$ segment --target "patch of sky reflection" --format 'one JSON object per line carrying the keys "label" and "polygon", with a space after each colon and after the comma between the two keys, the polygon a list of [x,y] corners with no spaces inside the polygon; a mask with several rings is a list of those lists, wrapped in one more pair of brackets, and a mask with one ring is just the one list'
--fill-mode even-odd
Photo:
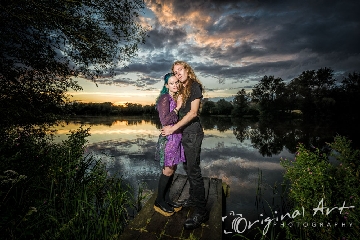
{"label": "patch of sky reflection", "polygon": [[[227,200],[227,209],[238,212],[251,215],[255,207],[254,203],[260,174],[262,175],[262,181],[261,186],[270,193],[273,185],[282,181],[283,168],[279,164],[280,157],[291,158],[293,155],[284,149],[279,155],[268,157],[264,157],[254,148],[249,140],[241,142],[236,139],[231,129],[221,132],[214,128],[214,129],[205,130],[205,136],[203,142],[201,156],[201,165],[203,177],[219,178],[230,186],[230,195]],[[89,141],[86,151],[92,153],[106,163],[108,169],[111,174],[118,173],[127,183],[136,188],[139,183],[146,183],[147,190],[156,191],[158,178],[161,171],[159,163],[154,160],[155,147],[159,132],[155,124],[139,120],[136,124],[127,124],[126,121],[114,121],[111,126],[98,124],[91,126]],[[76,128],[80,126],[80,123],[68,124],[66,128]],[[181,165],[176,172],[180,174],[186,174]],[[59,135],[66,134],[66,129],[64,128],[59,130]]]}

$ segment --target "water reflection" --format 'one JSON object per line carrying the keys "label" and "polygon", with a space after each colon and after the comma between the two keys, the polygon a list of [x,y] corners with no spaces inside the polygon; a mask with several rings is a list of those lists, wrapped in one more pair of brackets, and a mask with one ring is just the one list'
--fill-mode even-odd
{"label": "water reflection", "polygon": [[[263,171],[265,182],[270,185],[282,179],[282,169],[279,163],[280,156],[292,158],[292,154],[285,150],[277,152],[278,155],[263,157],[254,146],[251,133],[256,130],[257,123],[242,122],[235,125],[231,118],[203,118],[205,136],[202,147],[201,158],[201,165],[204,176],[220,178],[231,186],[231,195],[228,202],[228,208],[232,210],[238,209],[239,205],[243,207],[253,202],[254,198],[250,199],[248,197],[255,194],[259,168]],[[149,190],[155,190],[160,169],[159,163],[154,161],[155,144],[159,134],[160,124],[157,119],[144,119],[88,118],[65,122],[58,129],[59,139],[65,139],[66,135],[70,129],[75,129],[82,125],[86,127],[91,127],[91,135],[88,139],[89,143],[87,150],[93,152],[106,163],[111,174],[117,172],[130,184],[135,187],[140,182],[147,182]],[[183,169],[179,166],[178,173],[185,174]],[[239,135],[248,137],[243,137],[240,142]]]}
{"label": "water reflection", "polygon": [[[344,135],[357,142],[358,134],[352,134],[352,127],[346,128],[346,132],[335,123],[324,122],[317,124],[306,124],[300,120],[266,120],[254,121],[247,119],[234,119],[227,117],[202,117],[201,121],[205,131],[211,130],[215,130],[219,133],[223,133],[231,130],[236,139],[241,142],[250,141],[253,148],[257,149],[261,155],[270,157],[273,155],[278,155],[285,148],[292,153],[296,153],[296,148],[299,142],[301,142],[308,146],[314,146],[326,151],[326,142],[331,142],[336,134]],[[89,140],[97,142],[101,140],[98,135],[105,134],[135,134],[140,132],[144,134],[157,134],[156,129],[161,129],[161,124],[158,118],[154,117],[143,118],[131,117],[120,118],[114,117],[98,117],[96,118],[81,118],[63,123],[63,127],[58,127],[59,135],[68,133],[69,129],[73,129],[80,125],[92,126],[92,135],[97,135]]]}
{"label": "water reflection", "polygon": [[323,150],[324,152],[328,152],[327,142],[332,142],[335,135],[339,133],[352,139],[358,136],[352,136],[345,132],[340,131],[336,124],[330,123],[306,124],[298,119],[293,120],[273,121],[262,120],[255,122],[237,120],[233,121],[234,127],[233,131],[236,138],[241,142],[249,139],[253,147],[257,149],[261,155],[266,156],[279,155],[284,148],[295,154],[298,143],[300,142],[309,147],[316,147]]}
{"label": "water reflection", "polygon": [[[249,220],[256,219],[260,211],[255,204],[256,194],[258,187],[262,188],[262,196],[270,203],[274,199],[273,186],[282,182],[283,169],[279,163],[280,157],[287,158],[293,158],[298,141],[323,148],[327,142],[332,141],[333,136],[336,132],[332,125],[305,125],[300,121],[254,121],[242,119],[234,119],[221,117],[201,118],[205,134],[202,147],[201,158],[201,165],[203,176],[219,178],[230,185],[230,195],[227,201],[227,211],[233,211],[241,214]],[[58,138],[63,140],[70,129],[75,129],[82,125],[91,127],[87,152],[92,152],[106,163],[110,174],[119,173],[125,181],[135,188],[141,183],[146,183],[149,191],[154,191],[157,187],[157,182],[160,171],[159,163],[154,161],[155,146],[160,130],[160,122],[155,118],[86,118],[65,122],[58,129]],[[181,165],[178,169],[178,173],[186,174]],[[258,183],[261,177],[262,182]]]}
{"label": "water reflection", "polygon": [[98,117],[94,118],[79,118],[60,122],[58,127],[56,127],[57,131],[57,141],[65,140],[70,130],[74,130],[82,126],[85,128],[91,127],[91,132],[90,130],[91,136],[87,139],[90,145],[91,144],[112,140],[118,141],[119,135],[123,139],[120,141],[127,141],[131,142],[135,138],[140,135],[145,136],[153,136],[159,134],[159,130],[153,126],[156,125],[155,120],[150,119],[136,118],[130,118],[122,119],[124,118],[106,117]]}

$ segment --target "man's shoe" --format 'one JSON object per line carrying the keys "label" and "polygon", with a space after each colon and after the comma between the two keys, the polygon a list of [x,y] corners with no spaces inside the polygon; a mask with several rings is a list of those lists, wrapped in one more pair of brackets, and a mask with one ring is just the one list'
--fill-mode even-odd
{"label": "man's shoe", "polygon": [[184,200],[184,202],[182,202],[182,206],[185,207],[194,207],[196,206],[195,201],[191,198],[187,198],[189,199]]}
{"label": "man's shoe", "polygon": [[173,207],[175,212],[177,212],[181,210],[183,205],[182,204],[182,203],[175,202],[171,201],[166,201],[167,204],[171,207]]}
{"label": "man's shoe", "polygon": [[162,205],[156,201],[155,200],[154,209],[154,210],[165,216],[170,216],[174,214],[174,212],[175,212],[173,207],[169,206],[168,204]]}
{"label": "man's shoe", "polygon": [[190,230],[200,227],[202,223],[204,223],[209,220],[209,213],[207,210],[206,212],[202,214],[196,213],[190,218],[185,221],[184,226],[185,229]]}

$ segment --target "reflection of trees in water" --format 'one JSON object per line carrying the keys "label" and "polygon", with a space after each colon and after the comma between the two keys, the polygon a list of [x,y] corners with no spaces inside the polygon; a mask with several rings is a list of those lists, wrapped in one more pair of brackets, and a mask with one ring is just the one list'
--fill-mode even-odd
{"label": "reflection of trees in water", "polygon": [[160,120],[158,116],[156,116],[156,117],[151,119],[151,124],[156,126],[157,129],[161,129],[162,127]]}
{"label": "reflection of trees in water", "polygon": [[[273,118],[262,118],[258,121],[245,118],[235,118],[215,116],[208,117],[202,116],[201,121],[204,130],[208,130],[217,129],[220,133],[231,129],[237,140],[241,141],[250,140],[254,148],[258,149],[260,154],[264,156],[270,156],[279,154],[285,146],[291,153],[296,153],[296,147],[300,141],[309,147],[314,146],[326,152],[328,150],[326,142],[332,142],[333,138],[337,133],[342,134],[337,129],[335,125],[328,122],[316,123],[305,123],[299,119],[289,120],[284,120]],[[147,124],[155,125],[158,130],[162,127],[158,117],[148,116],[141,116],[137,117],[101,117],[77,119],[76,122],[81,124],[102,125],[111,126],[119,121],[125,121],[128,126],[140,125],[144,122]]]}
{"label": "reflection of trees in water", "polygon": [[235,135],[236,139],[242,142],[247,139],[250,139],[250,135],[253,129],[255,129],[258,127],[256,126],[257,122],[255,121],[251,121],[250,119],[236,118],[238,119],[233,119],[233,134]]}
{"label": "reflection of trees in water", "polygon": [[247,139],[251,141],[253,147],[259,150],[259,153],[265,156],[271,156],[274,154],[278,154],[282,151],[284,147],[292,153],[296,153],[296,148],[299,142],[303,143],[306,147],[315,147],[321,149],[323,152],[328,153],[329,149],[326,143],[328,142],[332,142],[336,134],[342,134],[337,129],[335,125],[331,123],[308,123],[306,124],[300,120],[296,120],[262,119],[259,122],[253,123],[250,126],[248,122],[240,121],[235,121],[233,132],[237,139],[242,142]]}
{"label": "reflection of trees in water", "polygon": [[259,128],[252,131],[251,130],[250,137],[251,141],[254,148],[258,149],[260,154],[268,156],[272,156],[272,154],[279,154],[283,149],[283,143],[282,138],[275,133],[274,129],[268,128],[261,129]]}
{"label": "reflection of trees in water", "polygon": [[233,123],[230,117],[210,116],[212,117],[201,117],[201,123],[204,129],[204,130],[208,130],[217,129],[218,131],[223,132],[232,128],[233,127]]}
{"label": "reflection of trees in water", "polygon": [[127,120],[126,126],[127,125],[131,125],[129,126],[134,125],[141,125],[142,121],[142,119],[130,119],[132,120]]}
{"label": "reflection of trees in water", "polygon": [[76,124],[87,125],[91,125],[95,126],[100,125],[111,126],[117,121],[112,118],[102,117],[78,117],[76,118],[72,118],[65,120],[65,123],[68,124],[72,123]]}
{"label": "reflection of trees in water", "polygon": [[[242,142],[246,140],[250,140],[253,147],[259,150],[259,153],[265,156],[270,156],[278,154],[282,151],[284,147],[291,153],[295,153],[299,142],[303,143],[308,149],[312,147],[318,148],[327,153],[329,150],[326,143],[332,142],[334,137],[338,134],[347,137],[354,142],[355,146],[359,143],[359,134],[357,133],[359,128],[355,125],[333,123],[329,121],[325,121],[320,123],[310,122],[305,122],[299,119],[287,119],[283,120],[274,118],[262,118],[258,121],[245,118],[236,118],[213,116],[201,116],[201,122],[204,130],[209,130],[216,129],[221,132],[232,130],[234,135],[238,141]],[[143,121],[147,124],[155,125],[158,130],[162,127],[158,117],[150,116],[138,116],[136,117],[103,117],[83,118],[73,119],[66,123],[73,122],[83,124],[111,126],[119,121],[125,121],[127,125],[141,125]]]}
{"label": "reflection of trees in water", "polygon": [[137,125],[141,125],[143,121],[148,124],[149,123],[152,125],[156,125],[158,129],[162,127],[158,118],[159,117],[156,117],[148,115],[141,116],[137,116],[113,117],[112,116],[108,117],[81,117],[71,118],[64,121],[66,124],[73,123],[87,125],[91,125],[95,126],[100,125],[111,126],[117,123],[118,122],[125,122],[125,124],[130,126]]}

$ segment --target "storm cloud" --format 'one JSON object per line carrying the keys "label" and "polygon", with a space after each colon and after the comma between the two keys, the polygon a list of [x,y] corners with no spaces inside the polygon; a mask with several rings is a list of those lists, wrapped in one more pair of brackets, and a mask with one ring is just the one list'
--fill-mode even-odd
{"label": "storm cloud", "polygon": [[[355,71],[359,72],[360,52],[360,17],[358,13],[360,2],[355,0],[345,1],[336,0],[320,1],[250,1],[240,0],[236,1],[152,0],[146,0],[146,8],[142,17],[142,25],[151,27],[145,44],[139,46],[139,55],[125,68],[116,69],[117,77],[113,78],[115,83],[134,85],[145,90],[151,88],[162,81],[164,74],[170,71],[172,63],[176,60],[183,60],[189,62],[204,85],[210,90],[250,88],[256,84],[265,75],[279,77],[285,81],[289,81],[306,70],[316,70],[324,67],[333,68],[336,77],[340,79],[344,76]],[[131,81],[124,77],[131,73],[138,76]]]}

